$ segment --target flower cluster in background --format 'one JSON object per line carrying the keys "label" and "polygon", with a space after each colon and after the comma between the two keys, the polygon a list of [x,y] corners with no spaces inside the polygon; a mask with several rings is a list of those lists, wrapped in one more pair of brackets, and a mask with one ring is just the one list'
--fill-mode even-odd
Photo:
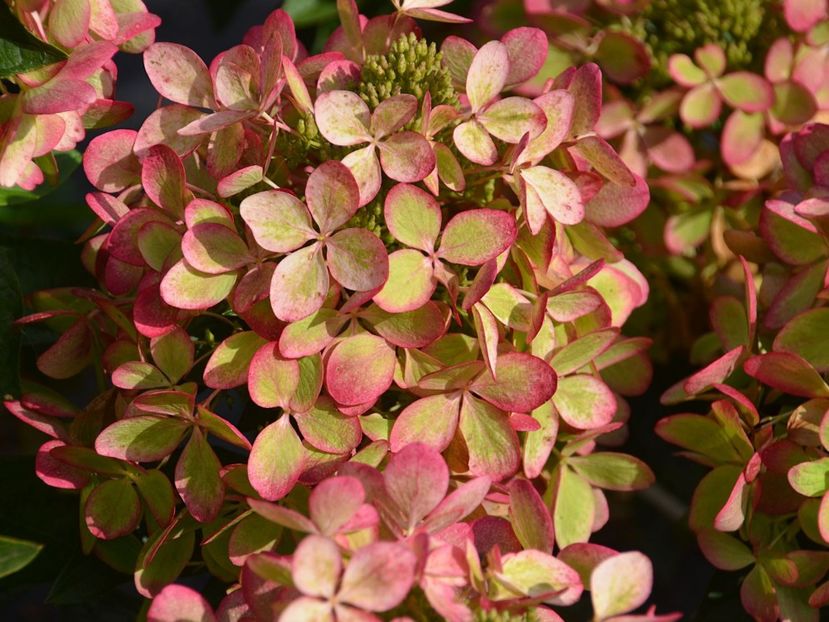
{"label": "flower cluster in background", "polygon": [[[81,492],[83,546],[114,566],[134,571],[136,590],[153,600],[149,620],[209,619],[214,615],[200,595],[174,584],[184,569],[203,568],[230,586],[217,616],[291,620],[373,620],[389,610],[414,619],[557,619],[589,589],[596,620],[626,619],[649,598],[652,563],[638,552],[621,553],[588,541],[609,519],[606,491],[634,491],[652,484],[653,472],[637,458],[611,450],[626,439],[627,397],[645,392],[651,377],[647,339],[623,337],[619,329],[648,296],[648,284],[604,231],[634,220],[648,205],[648,186],[595,130],[602,111],[602,73],[595,64],[576,65],[524,96],[547,56],[547,38],[539,28],[518,27],[479,47],[454,35],[437,47],[422,40],[416,19],[464,22],[441,8],[447,2],[402,2],[393,14],[366,20],[349,1],[338,3],[342,24],[316,56],[305,52],[286,13],[280,9],[208,65],[185,46],[160,41],[144,50],[145,71],[164,102],[137,130],[116,130],[93,138],[84,154],[83,169],[95,189],[86,199],[97,220],[84,236],[84,262],[100,288],[49,290],[32,296],[33,313],[19,323],[44,322],[62,335],[36,362],[44,376],[61,380],[94,368],[101,392],[79,411],[50,388],[30,382],[7,409],[51,438],[38,451],[37,475],[52,486]],[[635,619],[672,620],[649,612]]]}
{"label": "flower cluster in background", "polygon": [[1,12],[13,11],[18,21],[12,22],[20,31],[4,25],[6,41],[25,46],[23,52],[16,52],[16,63],[11,74],[2,76],[2,92],[0,96],[0,188],[16,187],[31,191],[48,180],[55,184],[59,171],[55,154],[72,151],[84,138],[86,130],[102,128],[119,123],[132,114],[132,104],[114,99],[117,69],[112,59],[117,51],[140,53],[154,41],[154,30],[161,20],[149,13],[141,0],[28,0],[15,2],[12,8],[2,5]]}

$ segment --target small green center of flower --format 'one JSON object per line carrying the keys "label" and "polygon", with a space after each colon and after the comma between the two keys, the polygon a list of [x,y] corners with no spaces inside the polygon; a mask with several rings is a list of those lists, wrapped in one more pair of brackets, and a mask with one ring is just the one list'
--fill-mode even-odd
{"label": "small green center of flower", "polygon": [[415,95],[421,103],[426,92],[430,92],[433,106],[443,104],[458,105],[457,95],[453,87],[449,73],[442,65],[442,54],[437,49],[434,43],[429,43],[424,39],[418,39],[414,33],[402,36],[393,43],[386,54],[368,56],[362,68],[361,79],[358,92],[365,102],[373,109],[382,101],[394,95],[403,93]]}

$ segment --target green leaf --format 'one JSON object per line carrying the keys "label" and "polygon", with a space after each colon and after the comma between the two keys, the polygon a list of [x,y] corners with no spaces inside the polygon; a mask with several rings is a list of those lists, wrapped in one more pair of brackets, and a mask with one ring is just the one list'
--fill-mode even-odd
{"label": "green leaf", "polygon": [[282,7],[292,18],[296,28],[306,28],[329,22],[336,22],[337,14],[336,2],[333,0],[287,0],[283,3]]}
{"label": "green leaf", "polygon": [[28,541],[4,536],[0,536],[0,578],[10,575],[20,570],[32,562],[42,549],[43,545]]}
{"label": "green leaf", "polygon": [[64,52],[35,37],[21,24],[5,3],[0,10],[0,77],[5,78],[15,74],[29,71],[64,60],[68,57]]}

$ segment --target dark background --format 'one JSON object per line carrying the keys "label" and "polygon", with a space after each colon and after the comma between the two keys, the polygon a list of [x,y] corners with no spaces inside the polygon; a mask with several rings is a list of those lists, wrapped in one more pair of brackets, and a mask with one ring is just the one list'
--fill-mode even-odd
{"label": "dark background", "polygon": [[[142,607],[142,599],[134,592],[132,577],[117,573],[96,559],[81,555],[78,534],[78,495],[49,488],[34,476],[33,453],[45,437],[4,413],[0,414],[0,534],[29,539],[46,545],[38,558],[26,569],[0,581],[0,621],[42,622],[83,620],[88,622],[133,620]],[[650,556],[655,565],[655,585],[651,600],[661,612],[682,611],[686,619],[712,622],[748,619],[739,604],[739,573],[718,573],[702,558],[686,525],[687,503],[704,470],[671,454],[671,449],[652,433],[654,423],[665,414],[658,402],[659,393],[690,371],[682,366],[659,366],[650,392],[632,403],[631,438],[624,450],[641,458],[654,469],[658,482],[651,490],[636,494],[611,494],[611,522],[592,540],[621,550],[638,549]],[[19,293],[26,294],[39,289],[71,285],[94,285],[81,266],[76,238],[92,220],[82,198],[89,187],[79,168],[62,188],[37,203],[0,208],[0,269],[16,271]],[[261,0],[145,0],[149,10],[163,18],[156,37],[160,41],[173,41],[191,47],[208,63],[216,54],[240,42],[247,28],[262,22],[281,3]],[[117,98],[135,104],[136,113],[124,126],[136,128],[157,105],[157,96],[145,74],[140,56],[120,54],[116,59],[119,70]],[[287,0],[309,18],[299,20],[300,36],[311,52],[318,49],[334,25],[333,0]],[[34,358],[52,338],[47,332],[28,327],[23,335],[22,366],[24,371],[33,369]],[[81,404],[94,388],[81,378],[59,384],[63,393],[75,396]],[[359,1],[360,10],[370,15],[391,10],[390,3],[377,0]],[[588,620],[590,615],[588,606],[560,611],[569,620]],[[481,8],[468,1],[452,3],[451,10],[469,16]],[[215,596],[221,595],[221,586],[198,576],[195,584]],[[0,312],[0,349],[7,346],[11,332]],[[430,34],[434,41],[460,30],[436,26]],[[16,297],[15,291],[0,291],[0,296]],[[5,314],[19,315],[13,304]],[[472,38],[468,27],[463,28],[461,35]]]}

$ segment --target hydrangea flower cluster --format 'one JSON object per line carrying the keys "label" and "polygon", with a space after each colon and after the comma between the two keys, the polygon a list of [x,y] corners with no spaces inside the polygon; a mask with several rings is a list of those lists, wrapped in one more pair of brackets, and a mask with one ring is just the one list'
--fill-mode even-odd
{"label": "hydrangea flower cluster", "polygon": [[0,98],[0,187],[33,190],[47,179],[54,179],[58,172],[54,153],[71,151],[85,137],[85,130],[107,127],[119,123],[132,114],[132,104],[113,99],[117,74],[112,58],[117,50],[138,54],[154,41],[154,30],[160,22],[157,16],[149,13],[141,0],[35,0],[13,2],[13,8],[2,5],[0,12],[13,11],[20,24],[26,28],[22,35],[43,46],[43,55],[53,61],[36,69],[29,69],[22,59],[14,74],[4,76]]}
{"label": "hydrangea flower cluster", "polygon": [[[575,2],[552,9],[549,3],[527,1],[523,18],[543,28],[550,37],[546,65],[556,71],[567,64],[594,61],[603,69],[605,101],[596,132],[615,147],[629,169],[646,179],[652,194],[651,207],[616,239],[626,254],[643,271],[654,291],[646,310],[637,320],[637,329],[657,338],[653,356],[665,360],[677,355],[685,357],[691,349],[710,297],[704,293],[717,287],[722,274],[740,267],[726,241],[755,226],[766,201],[780,191],[782,138],[810,123],[827,121],[826,91],[829,13],[825,2],[790,0],[747,9],[745,3],[692,0],[686,2],[592,2]],[[483,12],[487,29],[499,33],[499,10]],[[542,83],[538,80],[521,86],[525,93],[533,94]],[[676,28],[690,36],[687,41],[673,32]]]}
{"label": "hydrangea flower cluster", "polygon": [[[36,361],[44,375],[61,380],[94,368],[101,393],[80,411],[55,392],[32,383],[6,408],[52,438],[38,452],[37,475],[52,486],[81,492],[83,546],[112,565],[134,571],[136,590],[153,601],[148,620],[327,620],[426,619],[560,619],[559,608],[574,604],[589,589],[596,620],[675,620],[676,615],[632,614],[649,596],[653,571],[646,557],[588,543],[609,518],[606,492],[647,488],[654,476],[640,460],[610,449],[625,440],[626,398],[646,390],[651,377],[647,339],[623,337],[619,329],[648,296],[648,284],[605,232],[637,218],[650,200],[647,185],[595,131],[602,110],[602,73],[593,63],[548,76],[533,96],[518,95],[543,68],[548,38],[536,28],[517,28],[480,47],[451,36],[438,49],[423,42],[415,19],[465,21],[443,9],[448,0],[403,0],[389,16],[366,19],[351,0],[339,1],[341,23],[320,54],[308,56],[281,9],[208,65],[192,51],[174,43],[153,43],[144,52],[145,71],[164,102],[137,130],[115,130],[90,141],[83,167],[95,189],[86,201],[98,219],[85,240],[84,261],[101,288],[44,291],[31,298],[35,312],[20,322],[45,322],[62,334]],[[199,594],[174,582],[197,566],[231,586],[216,613]]]}
{"label": "hydrangea flower cluster", "polygon": [[[829,369],[829,309],[825,308],[829,212],[824,165],[829,159],[829,126],[816,123],[788,136],[780,143],[788,189],[765,204],[757,231],[740,238],[739,249],[743,270],[732,286],[745,288],[742,296],[722,295],[713,300],[710,317],[714,332],[707,340],[715,357],[708,365],[666,392],[662,401],[667,404],[699,399],[711,400],[711,410],[707,415],[679,414],[662,419],[655,430],[664,439],[681,447],[685,456],[712,468],[699,484],[691,505],[690,524],[707,559],[719,569],[748,571],[741,588],[741,599],[748,613],[756,620],[819,620],[819,609],[829,605],[829,551],[829,495],[826,484],[829,471],[829,388],[823,376]],[[748,261],[758,266],[758,274],[753,274]]]}

